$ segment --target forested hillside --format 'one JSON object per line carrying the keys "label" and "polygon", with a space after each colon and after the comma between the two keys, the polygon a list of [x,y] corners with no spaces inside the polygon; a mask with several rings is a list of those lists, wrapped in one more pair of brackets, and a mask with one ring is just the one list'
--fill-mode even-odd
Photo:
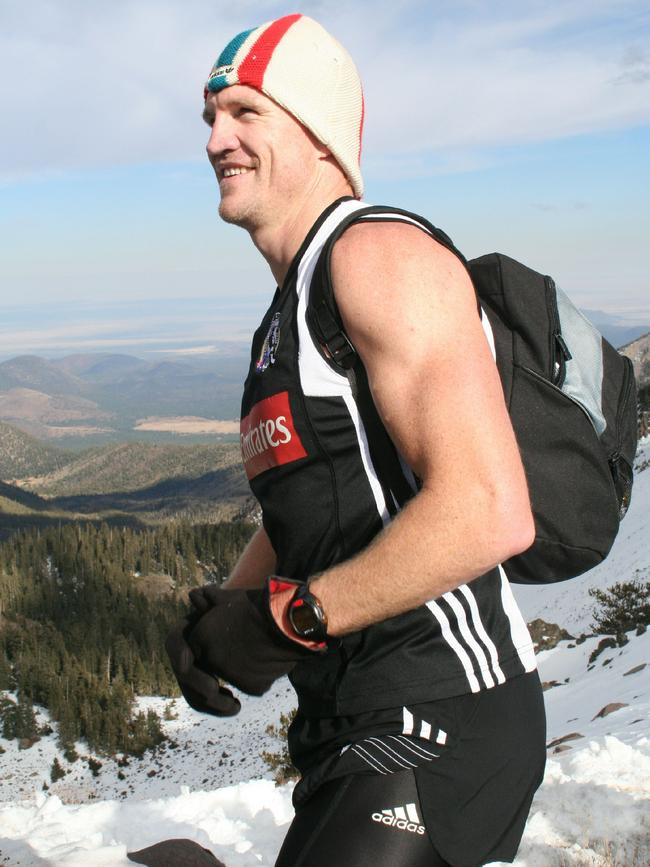
{"label": "forested hillside", "polygon": [[31,703],[47,706],[58,725],[60,745],[70,752],[76,740],[85,739],[92,750],[111,754],[117,752],[140,753],[161,739],[159,722],[154,715],[132,715],[133,699],[138,694],[177,695],[177,686],[164,652],[164,640],[171,624],[184,615],[188,587],[226,576],[255,527],[241,523],[195,526],[178,522],[142,532],[105,525],[70,525],[18,532],[0,545],[0,689],[17,691],[19,704],[6,699],[0,711],[2,729],[5,737],[19,736],[27,740],[37,735]]}
{"label": "forested hillside", "polygon": [[0,421],[0,479],[4,480],[21,478],[26,476],[46,474],[60,469],[75,459],[75,453],[67,450],[49,446],[13,426]]}

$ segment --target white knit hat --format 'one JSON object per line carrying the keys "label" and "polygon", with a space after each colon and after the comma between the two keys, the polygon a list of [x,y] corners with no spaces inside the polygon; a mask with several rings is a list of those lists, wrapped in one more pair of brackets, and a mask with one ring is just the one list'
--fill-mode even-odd
{"label": "white knit hat", "polygon": [[215,62],[205,87],[204,96],[235,84],[249,85],[261,91],[285,109],[314,134],[317,139],[328,148],[344,171],[359,199],[363,193],[363,182],[359,166],[364,113],[362,87],[356,67],[346,50],[316,21],[300,14],[292,14],[241,33],[231,40]]}

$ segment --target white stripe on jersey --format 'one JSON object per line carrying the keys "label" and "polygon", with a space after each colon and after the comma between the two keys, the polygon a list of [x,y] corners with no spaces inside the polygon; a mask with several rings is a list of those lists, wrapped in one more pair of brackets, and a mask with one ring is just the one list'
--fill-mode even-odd
{"label": "white stripe on jersey", "polygon": [[308,329],[306,318],[309,290],[314,270],[324,244],[335,229],[344,218],[355,211],[368,205],[358,201],[347,201],[341,203],[325,220],[315,235],[301,259],[296,278],[298,342],[298,361],[301,386],[305,396],[324,397],[341,396],[351,391],[347,377],[343,374],[336,371],[327,363],[315,346]]}
{"label": "white stripe on jersey", "polygon": [[298,362],[301,386],[305,396],[318,397],[343,397],[356,432],[362,462],[375,502],[378,513],[385,527],[391,520],[381,484],[372,464],[366,433],[346,375],[332,369],[315,346],[309,331],[306,318],[310,284],[318,258],[326,241],[343,218],[366,205],[358,201],[350,201],[341,203],[325,220],[302,257],[298,269],[296,284],[296,293],[298,298],[297,321],[299,343]]}
{"label": "white stripe on jersey", "polygon": [[475,656],[486,687],[491,688],[495,686],[495,682],[489,667],[487,658],[483,649],[478,643],[471,632],[468,625],[465,610],[460,602],[456,597],[453,592],[446,592],[442,596],[450,606],[456,616],[460,632],[466,643]]}
{"label": "white stripe on jersey", "polygon": [[481,688],[478,680],[475,674],[472,663],[466,651],[453,633],[448,618],[440,606],[434,599],[426,603],[427,606],[439,623],[443,637],[458,657],[464,669],[470,688],[471,692],[479,692]]}
{"label": "white stripe on jersey", "polygon": [[489,345],[493,359],[496,361],[496,352],[493,331],[490,323],[484,310],[481,308],[481,323]]}
{"label": "white stripe on jersey", "polygon": [[465,584],[458,588],[468,601],[472,616],[472,622],[477,633],[482,642],[487,649],[490,656],[493,671],[499,684],[505,683],[506,678],[500,666],[497,649],[494,643],[489,636],[482,622],[477,602],[473,592],[469,586]]}
{"label": "white stripe on jersey", "polygon": [[382,487],[371,460],[370,451],[365,429],[356,403],[351,393],[342,395],[356,431],[361,459],[376,504],[377,510],[385,527],[391,520],[386,503]]}
{"label": "white stripe on jersey", "polygon": [[403,709],[403,728],[402,733],[406,735],[410,735],[413,733],[414,723],[414,718],[412,713],[404,706]]}
{"label": "white stripe on jersey", "polygon": [[537,669],[533,645],[528,629],[515,600],[508,580],[503,567],[499,565],[499,570],[501,577],[501,599],[503,608],[509,620],[511,636],[514,647],[526,672],[530,672]]}

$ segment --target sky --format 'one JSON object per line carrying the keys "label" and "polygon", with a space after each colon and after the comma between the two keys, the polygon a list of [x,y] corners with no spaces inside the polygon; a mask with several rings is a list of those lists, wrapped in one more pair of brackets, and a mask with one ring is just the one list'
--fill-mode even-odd
{"label": "sky", "polygon": [[554,277],[579,306],[611,312],[627,322],[650,322],[647,240],[650,209],[650,9],[646,0],[453,0],[398,0],[344,4],[323,0],[288,7],[268,0],[245,0],[225,6],[212,0],[117,0],[102,4],[73,0],[0,1],[0,354],[50,353],[164,344],[175,349],[247,338],[275,289],[272,277],[244,232],[218,220],[218,190],[204,152],[208,131],[201,119],[203,83],[215,58],[235,33],[296,10],[318,19],[350,50],[360,70],[365,89],[366,123],[362,166],[368,202],[396,205],[418,211],[447,231],[468,257],[499,249]]}

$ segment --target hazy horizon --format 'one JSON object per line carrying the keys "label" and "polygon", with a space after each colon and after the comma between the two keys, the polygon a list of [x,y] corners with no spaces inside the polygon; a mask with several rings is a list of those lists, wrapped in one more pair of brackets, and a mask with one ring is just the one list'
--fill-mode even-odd
{"label": "hazy horizon", "polygon": [[[245,232],[218,220],[218,189],[204,153],[207,130],[201,119],[203,82],[217,54],[236,33],[288,11],[275,0],[243,0],[225,14],[207,0],[162,0],[155,4],[126,0],[97,7],[75,0],[54,7],[46,0],[28,5],[0,4],[0,107],[5,129],[0,149],[0,353],[58,352],[75,347],[192,347],[217,340],[248,339],[276,286]],[[650,134],[650,18],[645,0],[531,0],[525,5],[509,0],[483,5],[470,0],[390,3],[365,0],[346,8],[331,0],[305,0],[300,10],[321,20],[351,51],[365,83],[366,120],[362,164],[368,202],[397,205],[423,214],[446,231],[468,258],[498,249],[553,277],[578,306],[618,315],[629,321],[650,322],[650,280],[646,263]]]}

